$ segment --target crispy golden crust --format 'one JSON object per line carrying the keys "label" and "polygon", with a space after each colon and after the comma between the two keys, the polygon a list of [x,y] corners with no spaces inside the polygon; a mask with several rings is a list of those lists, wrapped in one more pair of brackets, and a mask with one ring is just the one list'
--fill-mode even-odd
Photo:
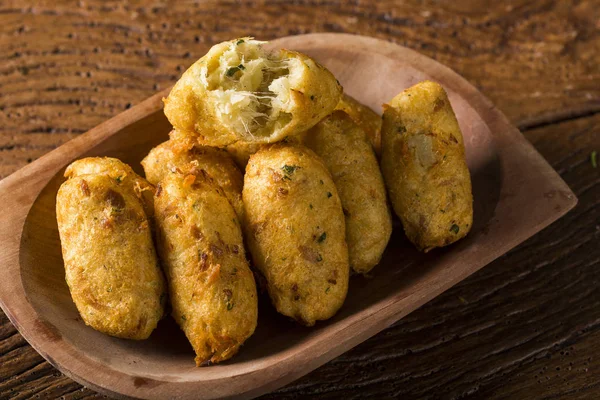
{"label": "crispy golden crust", "polygon": [[257,322],[257,298],[255,282],[246,260],[239,222],[234,210],[220,187],[208,175],[201,172],[197,174],[169,174],[159,184],[155,197],[156,218],[159,235],[158,247],[168,280],[173,311],[172,315],[185,333],[196,353],[196,362],[199,366],[206,361],[219,362],[231,358],[247,338],[254,332]]}
{"label": "crispy golden crust", "polygon": [[265,146],[265,144],[249,142],[239,141],[226,146],[225,149],[232,157],[236,163],[241,169],[245,171],[246,166],[250,158],[250,156],[254,154],[263,147]]}
{"label": "crispy golden crust", "polygon": [[64,182],[58,191],[56,208],[58,228],[60,235],[67,282],[74,302],[84,322],[96,330],[117,337],[133,339],[145,339],[151,334],[163,314],[166,297],[166,287],[158,263],[147,218],[130,180],[125,180],[119,183],[106,174],[87,174],[73,177]]}
{"label": "crispy golden crust", "polygon": [[345,239],[345,223],[340,200],[331,176],[322,161],[310,150],[300,145],[276,144],[261,150],[251,157],[246,171],[243,194],[245,213],[244,225],[249,247],[255,265],[265,277],[272,302],[278,311],[306,325],[314,325],[315,321],[327,319],[334,315],[343,303],[347,293],[349,272],[348,251]]}
{"label": "crispy golden crust", "polygon": [[[253,143],[251,142],[239,141],[225,147],[225,149],[232,157],[238,166],[244,171],[251,156],[264,147],[269,146],[269,144]],[[305,131],[298,134],[284,138],[281,142],[292,144],[303,144],[308,131]]]}
{"label": "crispy golden crust", "polygon": [[215,45],[184,73],[165,100],[165,115],[177,130],[194,138],[201,144],[222,147],[240,140],[259,143],[273,143],[307,130],[332,111],[340,99],[342,88],[329,71],[306,55],[284,49],[274,53],[266,53],[261,47],[262,43],[249,38],[241,38]]}
{"label": "crispy golden crust", "polygon": [[348,246],[350,265],[355,272],[366,273],[378,264],[390,238],[392,229],[391,216],[387,203],[386,193],[380,169],[372,147],[369,143],[365,133],[347,114],[341,111],[336,111],[310,130],[306,138],[306,145],[313,150],[325,163],[332,176],[341,200],[346,222],[346,241]]}
{"label": "crispy golden crust", "polygon": [[344,111],[352,120],[364,130],[370,143],[378,156],[381,154],[381,117],[370,108],[348,95],[344,94],[336,107],[336,110]]}
{"label": "crispy golden crust", "polygon": [[462,134],[444,89],[437,83],[424,81],[398,94],[389,104],[384,106],[384,117],[382,129],[382,170],[394,210],[402,221],[407,237],[421,250],[427,252],[433,248],[448,245],[464,237],[472,227],[473,211],[471,181],[466,161]]}
{"label": "crispy golden crust", "polygon": [[157,184],[168,175],[175,173],[187,173],[202,169],[208,173],[222,189],[239,217],[243,211],[242,199],[243,175],[227,152],[220,149],[203,146],[196,146],[190,147],[184,143],[180,143],[172,139],[152,149],[141,163],[144,169],[146,177],[152,184]]}
{"label": "crispy golden crust", "polygon": [[114,179],[117,183],[122,182],[126,185],[133,187],[137,197],[141,200],[146,214],[152,226],[154,212],[153,199],[155,188],[147,181],[135,173],[130,166],[115,158],[107,157],[89,157],[74,161],[69,165],[65,171],[64,176],[67,178],[83,175],[96,174],[104,174]]}

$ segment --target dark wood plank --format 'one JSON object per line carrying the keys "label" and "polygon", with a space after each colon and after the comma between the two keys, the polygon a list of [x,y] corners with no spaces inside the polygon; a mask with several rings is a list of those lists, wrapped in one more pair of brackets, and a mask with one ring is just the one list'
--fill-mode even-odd
{"label": "dark wood plank", "polygon": [[[600,321],[597,316],[600,255],[599,171],[588,161],[591,150],[600,150],[600,29],[600,9],[594,1],[559,2],[546,0],[497,2],[496,6],[474,1],[449,2],[444,6],[432,1],[306,1],[289,2],[271,1],[244,3],[206,1],[169,7],[94,1],[70,2],[1,3],[0,13],[0,178],[70,139],[173,83],[185,68],[214,42],[248,34],[267,39],[298,33],[329,31],[356,33],[383,38],[411,47],[452,67],[484,91],[520,128],[531,128],[524,134],[558,171],[579,196],[581,202],[570,214],[494,263],[387,330],[268,398],[288,398],[309,395],[351,398],[369,396],[531,398],[591,398],[600,396],[600,386],[595,378],[600,370]],[[4,315],[0,315],[0,398],[97,398],[101,397],[58,373],[25,342]]]}

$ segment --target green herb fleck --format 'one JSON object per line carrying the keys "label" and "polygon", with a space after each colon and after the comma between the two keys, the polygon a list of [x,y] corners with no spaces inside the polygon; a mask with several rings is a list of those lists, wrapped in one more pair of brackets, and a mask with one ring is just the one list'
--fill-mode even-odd
{"label": "green herb fleck", "polygon": [[119,176],[115,178],[115,180],[117,183],[121,183],[123,178],[122,176]]}
{"label": "green herb fleck", "polygon": [[229,311],[234,307],[234,303],[232,303],[228,302],[227,305],[227,310]]}
{"label": "green herb fleck", "polygon": [[280,260],[284,261],[288,258],[286,257],[284,257]]}
{"label": "green herb fleck", "polygon": [[315,97],[316,96],[312,95],[311,94],[310,99],[314,101]]}
{"label": "green herb fleck", "polygon": [[281,169],[287,174],[292,174],[296,170],[300,168],[301,167],[296,166],[292,166],[285,164]]}
{"label": "green herb fleck", "polygon": [[181,319],[185,321],[187,320],[186,316],[185,315],[181,315]]}
{"label": "green herb fleck", "polygon": [[331,192],[327,192],[327,197],[330,198],[332,197],[332,193]]}
{"label": "green herb fleck", "polygon": [[238,270],[236,269],[238,268],[234,268],[231,274],[232,275],[236,275]]}
{"label": "green herb fleck", "polygon": [[245,67],[241,64],[237,65],[239,66],[234,67],[230,67],[226,72],[226,76],[231,77],[236,73],[239,71],[244,70],[245,70]]}
{"label": "green herb fleck", "polygon": [[322,180],[320,180],[320,184],[323,185],[324,183],[324,181]]}
{"label": "green herb fleck", "polygon": [[112,292],[112,287],[108,287],[107,290],[107,292]]}
{"label": "green herb fleck", "polygon": [[291,176],[297,169],[301,169],[300,168],[299,166],[289,165],[286,164],[281,168],[285,174],[283,179],[291,180]]}
{"label": "green herb fleck", "polygon": [[318,237],[317,242],[322,244],[323,240],[324,242],[327,236],[326,232],[324,232]]}
{"label": "green herb fleck", "polygon": [[237,41],[236,44],[237,45],[243,44],[245,41],[242,39],[241,39]]}
{"label": "green herb fleck", "polygon": [[401,125],[399,127],[398,125],[397,132],[401,134],[408,132],[407,131],[407,130],[405,126]]}
{"label": "green herb fleck", "polygon": [[464,297],[460,296],[458,296],[458,298],[461,303],[466,305],[467,303],[468,305],[468,302]]}
{"label": "green herb fleck", "polygon": [[441,214],[442,213],[445,213],[445,210],[444,209],[440,209]]}
{"label": "green herb fleck", "polygon": [[311,204],[309,204],[309,208],[312,209],[313,209],[313,205]]}
{"label": "green herb fleck", "polygon": [[327,287],[325,291],[326,294],[329,293],[330,289],[330,287]]}
{"label": "green herb fleck", "polygon": [[450,229],[450,231],[454,233],[454,234],[458,234],[459,233],[459,229],[460,229],[458,225],[457,224],[453,224]]}
{"label": "green herb fleck", "polygon": [[321,262],[323,259],[323,258],[321,254],[318,254],[317,257],[317,262]]}
{"label": "green herb fleck", "polygon": [[590,155],[590,160],[593,168],[597,168],[597,153],[596,151],[592,151]]}

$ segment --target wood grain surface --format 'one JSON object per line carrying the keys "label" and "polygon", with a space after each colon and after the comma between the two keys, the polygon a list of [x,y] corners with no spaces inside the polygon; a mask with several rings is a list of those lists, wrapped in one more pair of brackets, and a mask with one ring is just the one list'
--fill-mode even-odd
{"label": "wood grain surface", "polygon": [[[289,2],[182,2],[168,6],[161,3],[81,1],[77,2],[0,2],[0,174],[2,178],[61,144],[169,85],[215,42],[244,35],[265,39],[307,32],[348,32],[383,38],[417,50],[455,69],[495,102],[569,184],[579,198],[579,204],[571,213],[506,255],[398,323],[312,373],[265,398],[300,398],[306,396],[360,398],[600,398],[600,205],[600,167],[594,168],[589,155],[600,149],[600,4],[596,1],[517,1],[495,2],[467,1],[447,2],[421,1],[297,1]],[[97,398],[102,397],[61,375],[27,344],[4,315],[0,315],[0,398]]]}

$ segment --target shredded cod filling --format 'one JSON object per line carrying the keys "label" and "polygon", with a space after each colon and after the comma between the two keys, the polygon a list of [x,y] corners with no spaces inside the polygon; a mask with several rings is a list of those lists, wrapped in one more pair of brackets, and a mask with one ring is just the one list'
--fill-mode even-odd
{"label": "shredded cod filling", "polygon": [[217,112],[221,121],[239,134],[252,137],[269,136],[273,131],[282,127],[291,120],[291,114],[287,111],[291,108],[290,89],[290,72],[297,60],[285,59],[266,53],[261,47],[261,42],[248,39],[241,39],[236,42],[232,42],[228,49],[223,52],[218,61],[208,65],[202,76],[203,82],[210,93],[215,98],[217,106]]}

